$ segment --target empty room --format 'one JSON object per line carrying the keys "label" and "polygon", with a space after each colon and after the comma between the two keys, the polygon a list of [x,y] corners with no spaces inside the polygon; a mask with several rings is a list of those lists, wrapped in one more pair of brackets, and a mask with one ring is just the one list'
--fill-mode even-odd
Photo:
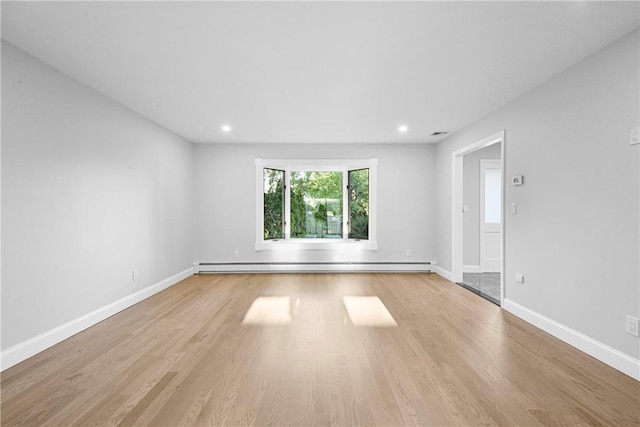
{"label": "empty room", "polygon": [[312,426],[640,425],[640,1],[286,1],[115,1],[41,2],[1,1],[1,246],[0,425],[5,426],[172,426],[273,425]]}

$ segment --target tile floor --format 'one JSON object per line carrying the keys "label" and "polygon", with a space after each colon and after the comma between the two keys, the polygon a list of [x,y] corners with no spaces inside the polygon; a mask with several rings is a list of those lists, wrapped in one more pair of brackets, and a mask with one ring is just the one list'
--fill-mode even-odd
{"label": "tile floor", "polygon": [[497,304],[500,304],[500,272],[496,273],[463,273],[463,283],[460,284]]}

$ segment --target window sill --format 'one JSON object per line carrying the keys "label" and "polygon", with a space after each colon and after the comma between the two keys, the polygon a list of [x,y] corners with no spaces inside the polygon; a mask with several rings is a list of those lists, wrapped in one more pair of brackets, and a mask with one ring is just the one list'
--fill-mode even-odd
{"label": "window sill", "polygon": [[373,251],[377,250],[377,242],[368,240],[342,239],[291,239],[289,240],[281,240],[259,241],[255,243],[255,251],[274,250],[361,250],[369,250]]}

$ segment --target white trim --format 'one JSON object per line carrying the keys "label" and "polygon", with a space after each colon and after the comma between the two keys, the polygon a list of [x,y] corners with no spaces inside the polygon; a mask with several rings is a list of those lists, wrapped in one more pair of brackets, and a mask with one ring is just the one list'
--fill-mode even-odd
{"label": "white trim", "polygon": [[255,251],[272,250],[286,251],[287,250],[373,250],[377,250],[377,242],[371,240],[339,239],[332,239],[328,238],[322,239],[298,239],[282,240],[256,241],[254,247]]}
{"label": "white trim", "polygon": [[378,188],[378,182],[377,178],[378,174],[378,158],[371,158],[368,166],[369,170],[369,227],[368,234],[369,240],[367,241],[371,244],[370,250],[377,250],[377,228],[378,223],[377,220],[378,204],[377,200]]}
{"label": "white trim", "polygon": [[463,265],[463,273],[481,273],[482,271],[480,265]]}
{"label": "white trim", "polygon": [[[291,239],[291,194],[290,190],[291,182],[291,175],[289,171],[283,168],[285,184],[284,191],[284,219],[285,223],[284,226],[284,236],[285,240]],[[261,229],[259,230],[260,236],[260,242],[264,242],[264,239],[262,238],[264,230],[264,204],[263,204],[260,210],[260,214],[262,217]],[[261,193],[261,202],[264,203],[263,193]],[[264,174],[264,168],[263,171]]]}
{"label": "white trim", "polygon": [[504,299],[502,306],[505,310],[548,333],[568,344],[584,352],[608,365],[633,378],[640,381],[640,360],[634,358],[592,338],[570,328],[545,316],[527,308],[509,299]]}
{"label": "white trim", "polygon": [[199,269],[201,273],[230,273],[239,272],[260,273],[283,272],[325,272],[329,273],[336,272],[418,272],[429,273],[433,271],[433,266],[427,262],[423,263],[313,263],[230,263],[200,264]]}
{"label": "white trim", "polygon": [[297,170],[334,171],[336,167],[342,168],[343,167],[354,168],[367,167],[373,165],[378,165],[378,158],[369,158],[347,159],[343,158],[335,159],[309,159],[273,159],[255,158],[254,162],[255,166],[274,167],[281,169],[289,167],[293,170]]}
{"label": "white trim", "polygon": [[13,346],[0,353],[0,370],[3,371],[41,352],[123,310],[167,288],[192,275],[194,270],[190,267],[174,275],[148,287],[75,319]]}
{"label": "white trim", "polygon": [[348,168],[343,169],[342,192],[343,219],[342,224],[342,236],[348,236],[349,232],[349,220],[344,220],[345,218],[344,212],[348,215],[349,199],[349,192],[348,188],[349,184],[349,172]]}
{"label": "white trim", "polygon": [[502,192],[502,226],[501,251],[502,257],[500,265],[501,271],[500,279],[501,297],[501,305],[505,295],[504,281],[505,261],[505,219],[505,204],[506,206],[504,181],[505,173],[505,156],[506,134],[505,129],[452,152],[452,169],[451,173],[452,185],[451,189],[452,193],[451,203],[451,271],[449,280],[456,282],[462,281],[463,267],[463,241],[462,226],[463,220],[462,216],[463,196],[463,156],[500,142],[501,146]]}
{"label": "white trim", "polygon": [[453,278],[453,274],[449,271],[444,269],[441,267],[436,265],[435,268],[435,273],[448,280],[452,282],[454,282]]}

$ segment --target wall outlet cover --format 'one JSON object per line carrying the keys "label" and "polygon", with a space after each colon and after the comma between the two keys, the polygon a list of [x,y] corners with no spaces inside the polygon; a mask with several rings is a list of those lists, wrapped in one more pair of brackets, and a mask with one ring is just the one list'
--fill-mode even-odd
{"label": "wall outlet cover", "polygon": [[631,133],[630,140],[630,145],[635,145],[640,144],[640,127],[635,127],[637,128],[632,129],[630,135]]}
{"label": "wall outlet cover", "polygon": [[639,337],[639,319],[628,315],[626,317],[625,329],[626,333],[632,335],[636,337]]}

